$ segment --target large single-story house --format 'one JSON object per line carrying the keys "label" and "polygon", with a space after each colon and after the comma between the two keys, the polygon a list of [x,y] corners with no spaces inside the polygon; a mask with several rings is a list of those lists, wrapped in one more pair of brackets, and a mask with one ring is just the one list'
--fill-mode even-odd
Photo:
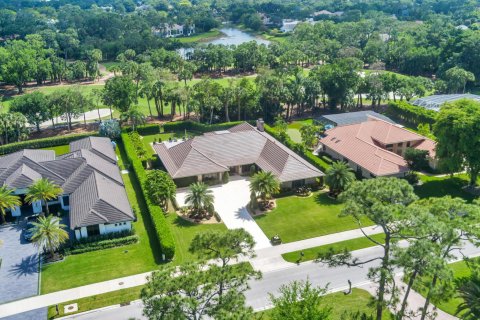
{"label": "large single-story house", "polygon": [[[59,204],[63,210],[69,211],[69,228],[74,231],[77,239],[95,235],[131,230],[131,223],[135,218],[129,203],[119,168],[116,163],[117,159],[110,139],[101,137],[89,137],[69,143],[70,152],[57,157],[53,150],[38,150],[26,149],[0,157],[0,183],[14,189],[14,193],[20,196],[23,202],[28,187],[41,178],[48,179],[63,188],[63,194],[57,199],[47,203],[51,204]],[[9,213],[14,217],[20,217],[24,213],[41,213],[42,205],[39,200],[31,205],[24,202],[21,207],[16,207]]]}
{"label": "large single-story house", "polygon": [[154,149],[166,170],[177,184],[184,185],[186,181],[200,181],[208,179],[218,181],[222,181],[222,175],[226,172],[240,174],[249,172],[252,165],[262,170],[272,172],[280,181],[284,189],[293,188],[316,183],[317,178],[324,176],[322,172],[264,131],[263,121],[259,120],[256,127],[244,122],[227,130],[210,132],[190,139],[173,142],[165,142],[152,144]]}
{"label": "large single-story house", "polygon": [[319,123],[324,125],[337,126],[341,126],[361,123],[367,121],[369,117],[373,117],[381,119],[390,123],[396,123],[386,116],[373,111],[367,110],[369,111],[362,111],[350,112],[334,114],[324,115],[315,119],[315,121]]}
{"label": "large single-story house", "polygon": [[324,136],[320,140],[320,150],[329,155],[334,159],[345,161],[355,170],[364,177],[392,176],[401,177],[405,175],[409,170],[408,165],[403,157],[407,148],[413,148],[428,151],[429,164],[434,169],[437,164],[435,157],[435,142],[432,140],[403,128],[398,125],[391,123],[375,117],[369,117],[366,121],[349,125],[339,126],[333,128],[325,131]]}

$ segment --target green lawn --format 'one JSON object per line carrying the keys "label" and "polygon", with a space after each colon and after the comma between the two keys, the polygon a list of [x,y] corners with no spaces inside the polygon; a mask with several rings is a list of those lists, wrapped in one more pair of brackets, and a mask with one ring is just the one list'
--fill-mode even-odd
{"label": "green lawn", "polygon": [[177,38],[177,40],[181,43],[186,43],[203,42],[211,40],[221,36],[222,34],[223,33],[216,29],[213,29],[213,30],[206,32],[194,35],[195,36],[183,37]]}
{"label": "green lawn", "polygon": [[[321,303],[322,306],[328,306],[332,307],[331,320],[337,320],[341,319],[344,313],[363,312],[367,313],[369,315],[374,315],[375,313],[374,309],[368,306],[371,299],[371,295],[367,291],[353,287],[351,295],[346,295],[342,292],[338,292],[326,295],[323,299]],[[256,314],[259,315],[258,319],[269,320],[271,311],[267,311]],[[384,319],[390,319],[390,313],[388,310],[384,312]]]}
{"label": "green lawn", "polygon": [[306,119],[302,120],[299,120],[290,122],[288,125],[287,133],[293,141],[297,143],[301,143],[302,141],[300,131],[299,131],[302,126],[305,125],[309,124],[313,124],[313,119]]}
{"label": "green lawn", "polygon": [[[343,205],[337,201],[329,198],[325,192],[318,192],[307,198],[292,196],[277,199],[277,208],[264,215],[255,217],[257,223],[269,238],[277,234],[280,236],[283,242],[291,242],[353,229],[358,227],[351,217],[339,217],[340,212]],[[364,220],[364,225],[371,225],[370,221]]]}
{"label": "green lawn", "polygon": [[418,196],[422,198],[435,197],[442,197],[448,195],[454,197],[458,197],[468,200],[466,201],[471,201],[476,198],[474,195],[463,190],[462,188],[468,184],[468,178],[466,174],[460,174],[456,175],[452,178],[448,176],[444,177],[434,177],[423,175],[419,175],[422,182],[422,185],[415,187],[415,191]]}
{"label": "green lawn", "polygon": [[[185,132],[175,132],[171,133],[162,133],[153,135],[149,135],[143,136],[143,141],[145,146],[147,150],[151,152],[152,155],[155,154],[151,144],[154,140],[159,141],[160,138],[161,140],[162,141],[166,141],[172,138],[182,139],[185,135]],[[187,131],[187,136],[190,137],[199,135],[200,133],[189,131]]]}
{"label": "green lawn", "polygon": [[63,145],[54,147],[41,148],[44,150],[54,150],[57,157],[58,156],[68,153],[70,151],[69,149],[69,145]]}
{"label": "green lawn", "polygon": [[48,310],[48,319],[52,319],[64,316],[64,306],[74,303],[77,303],[78,307],[78,311],[73,313],[69,313],[68,315],[79,313],[104,307],[119,304],[125,303],[136,300],[140,298],[140,294],[143,286],[134,287],[120,290],[98,295],[88,297],[72,301],[65,302],[58,305],[59,309],[59,315],[56,314],[55,306],[50,306]]}
{"label": "green lawn", "polygon": [[105,61],[101,63],[107,70],[111,72],[113,67],[119,67],[121,64],[121,62],[117,61]]}
{"label": "green lawn", "polygon": [[[375,244],[365,237],[362,237],[349,240],[338,242],[331,244],[320,246],[315,247],[303,250],[296,251],[283,254],[282,256],[285,260],[289,262],[296,263],[300,257],[300,253],[303,252],[304,256],[302,257],[301,262],[313,260],[317,258],[319,253],[324,253],[331,249],[338,251],[346,250],[351,251],[357,250],[374,246],[377,244]],[[370,237],[380,243],[384,243],[384,233],[380,234],[375,234]]]}

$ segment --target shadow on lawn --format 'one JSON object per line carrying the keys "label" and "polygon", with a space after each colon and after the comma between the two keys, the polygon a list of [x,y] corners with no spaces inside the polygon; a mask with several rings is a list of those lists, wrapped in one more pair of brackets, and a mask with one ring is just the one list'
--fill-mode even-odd
{"label": "shadow on lawn", "polygon": [[466,180],[458,177],[454,177],[450,178],[426,181],[421,185],[415,187],[415,191],[417,195],[421,198],[438,197],[442,197],[448,195],[453,197],[457,197],[462,198],[470,202],[476,197],[462,189],[468,184]]}
{"label": "shadow on lawn", "polygon": [[[161,255],[162,251],[160,246],[157,240],[157,236],[150,217],[145,200],[143,196],[139,182],[136,177],[133,171],[130,170],[128,174],[134,190],[137,200],[139,206],[138,210],[142,216],[142,218],[146,231],[148,237],[149,245],[155,260],[155,264],[161,264],[166,262],[162,260]],[[126,159],[128,159],[125,152],[123,144],[120,142],[118,145],[121,157],[124,165],[127,163]]]}
{"label": "shadow on lawn", "polygon": [[342,203],[338,200],[333,199],[329,197],[327,192],[322,192],[315,195],[315,203],[322,206],[336,206],[341,204]]}

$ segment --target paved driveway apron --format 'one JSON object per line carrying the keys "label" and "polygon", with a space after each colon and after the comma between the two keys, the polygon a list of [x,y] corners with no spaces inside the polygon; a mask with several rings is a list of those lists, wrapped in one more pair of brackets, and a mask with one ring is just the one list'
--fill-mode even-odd
{"label": "paved driveway apron", "polygon": [[[247,211],[246,206],[250,199],[249,182],[247,178],[231,177],[230,181],[227,184],[217,185],[210,187],[214,194],[214,203],[215,209],[218,213],[226,226],[230,229],[234,229],[243,228],[252,235],[256,243],[255,249],[257,250],[263,248],[271,247],[270,241],[268,239],[261,229]],[[187,190],[182,188],[177,194],[177,201],[180,206],[184,205],[184,201]]]}

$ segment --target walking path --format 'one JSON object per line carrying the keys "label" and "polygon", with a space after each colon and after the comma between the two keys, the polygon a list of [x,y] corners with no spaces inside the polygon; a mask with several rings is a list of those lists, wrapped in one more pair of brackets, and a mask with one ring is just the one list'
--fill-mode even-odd
{"label": "walking path", "polygon": [[[72,118],[72,122],[82,122],[85,120],[88,121],[97,120],[99,119],[99,115],[100,113],[100,118],[104,118],[110,116],[110,109],[106,108],[100,108],[99,110],[95,109],[95,110],[85,112],[85,119],[84,119],[84,115],[83,113],[78,116],[79,117],[74,117]],[[54,120],[55,124],[67,123],[66,122],[66,118],[63,116],[59,116],[61,117],[56,117]],[[41,123],[39,126],[43,128],[52,126],[52,122],[51,120]]]}
{"label": "walking path", "polygon": [[[248,178],[235,176],[230,178],[229,182],[225,184],[212,186],[209,189],[213,191],[214,197],[214,205],[215,209],[228,229],[234,229],[243,228],[252,235],[256,243],[255,248],[257,250],[264,248],[270,248],[272,245],[267,237],[248,212],[246,208],[250,200],[249,182]],[[187,192],[186,188],[177,192],[176,200],[180,206],[185,206],[185,199]]]}

